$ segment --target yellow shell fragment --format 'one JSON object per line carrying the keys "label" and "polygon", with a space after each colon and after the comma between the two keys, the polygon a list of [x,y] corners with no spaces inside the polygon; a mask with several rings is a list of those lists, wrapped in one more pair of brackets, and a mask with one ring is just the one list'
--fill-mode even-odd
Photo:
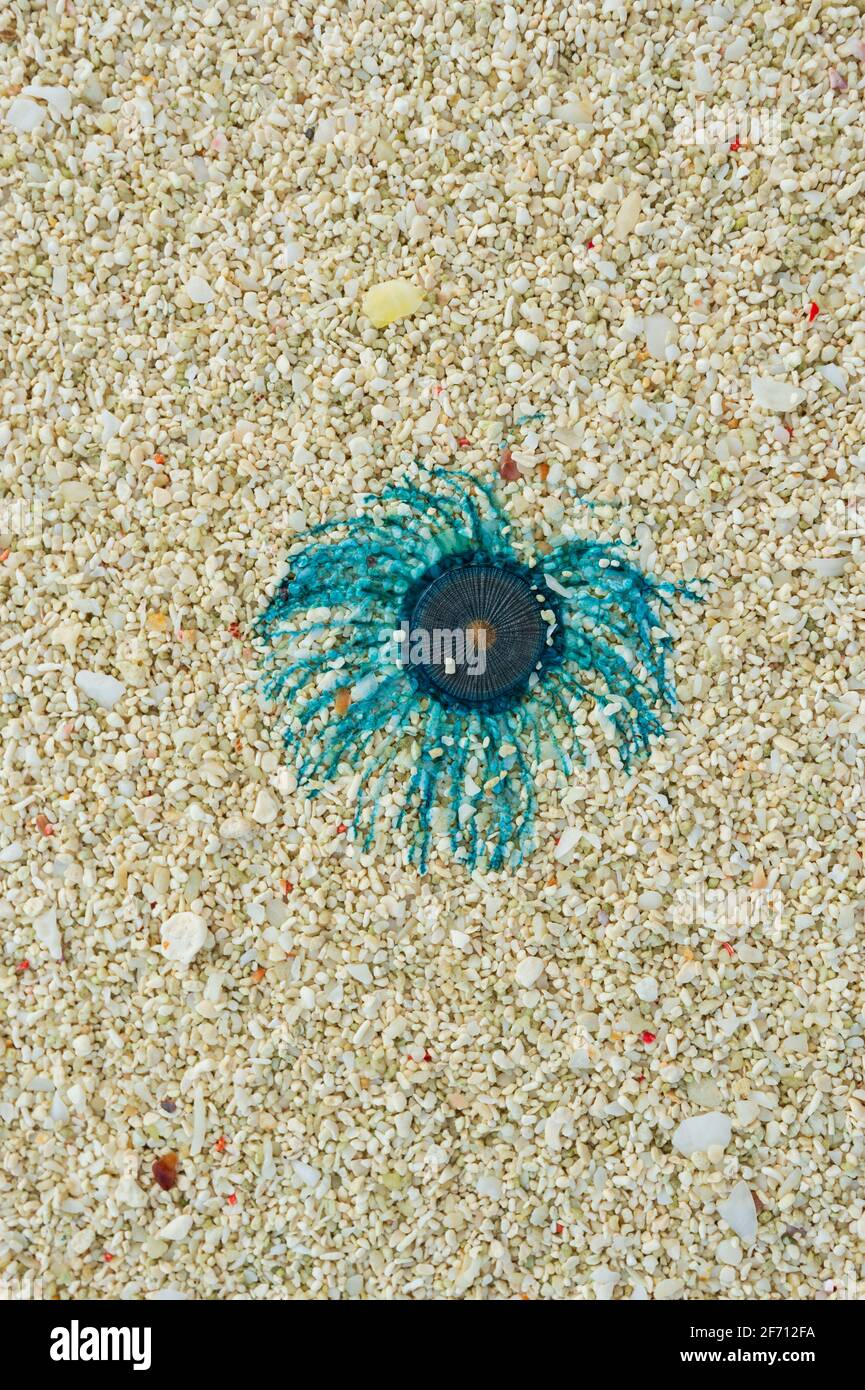
{"label": "yellow shell fragment", "polygon": [[399,279],[394,279],[371,287],[364,296],[361,307],[364,315],[369,318],[375,327],[382,328],[397,320],[408,316],[415,312],[424,299],[423,293],[410,283]]}

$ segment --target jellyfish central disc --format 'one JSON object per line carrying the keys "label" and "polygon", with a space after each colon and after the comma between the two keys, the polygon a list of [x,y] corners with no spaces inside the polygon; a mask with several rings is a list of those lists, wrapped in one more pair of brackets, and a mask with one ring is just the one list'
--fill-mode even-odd
{"label": "jellyfish central disc", "polygon": [[410,632],[409,660],[417,681],[429,692],[471,709],[522,695],[543,656],[549,626],[541,611],[550,606],[527,574],[515,568],[477,561],[445,570],[421,584],[408,617]]}

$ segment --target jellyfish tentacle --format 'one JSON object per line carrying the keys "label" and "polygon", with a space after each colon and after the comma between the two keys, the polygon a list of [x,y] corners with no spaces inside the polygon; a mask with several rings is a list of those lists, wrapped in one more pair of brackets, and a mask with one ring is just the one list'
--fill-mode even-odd
{"label": "jellyfish tentacle", "polygon": [[418,831],[412,843],[409,856],[412,861],[417,862],[422,873],[426,871],[431,833],[430,815],[440,774],[440,770],[428,751],[430,747],[441,749],[439,741],[443,716],[443,708],[434,703],[430,708],[427,727],[424,731],[418,760],[407,790],[405,802],[398,818],[398,827],[402,824],[406,811],[416,796],[418,800]]}
{"label": "jellyfish tentacle", "polygon": [[455,478],[459,478],[467,483],[484,497],[492,517],[499,521],[504,530],[510,530],[510,524],[502,507],[491,488],[479,479],[459,469],[449,470],[436,468],[433,476],[449,484]]}
{"label": "jellyfish tentacle", "polygon": [[451,818],[450,833],[451,848],[455,853],[460,842],[462,827],[460,819],[469,749],[467,734],[467,721],[459,714],[454,720],[451,732],[455,749],[451,766],[451,791],[452,803],[449,809]]}
{"label": "jellyfish tentacle", "polygon": [[[382,497],[401,501],[426,518],[431,511],[444,517],[456,537],[471,541],[471,532],[465,530],[464,519],[457,501],[452,498],[420,493],[413,489],[397,485],[390,485],[383,490]],[[446,544],[441,548],[446,551]]]}
{"label": "jellyfish tentacle", "polygon": [[[317,776],[323,767],[325,777],[330,776],[345,751],[362,736],[370,732],[370,717],[374,719],[373,727],[378,726],[381,715],[381,700],[387,690],[397,690],[402,687],[398,677],[391,677],[379,687],[375,693],[351,707],[340,716],[338,726],[328,726],[322,733],[323,749],[314,763],[304,772],[304,776]],[[318,700],[307,703],[300,717],[307,723],[324,708],[322,701],[332,703],[329,692]],[[310,705],[317,706],[310,710]]]}
{"label": "jellyfish tentacle", "polygon": [[[369,848],[374,837],[376,825],[376,806],[381,787],[386,776],[399,753],[401,746],[401,740],[389,730],[385,728],[378,753],[373,758],[361,778],[357,792],[356,807],[353,824],[355,831],[359,829],[365,804],[365,788],[376,773],[380,773],[373,790],[371,810],[368,829],[363,842],[364,851]],[[408,699],[394,714],[399,717],[417,702],[413,699]]]}
{"label": "jellyfish tentacle", "polygon": [[[265,692],[268,698],[280,697],[287,701],[293,698],[324,667],[334,668],[339,660],[345,661],[355,652],[369,652],[377,643],[370,639],[359,636],[342,643],[338,647],[316,655],[308,654],[266,676],[264,684]],[[351,675],[351,685],[376,668],[376,663],[367,661],[360,666],[341,668]],[[321,709],[334,699],[335,688],[330,688],[319,697]],[[299,672],[301,677],[294,682],[289,680]]]}
{"label": "jellyfish tentacle", "polygon": [[[540,727],[544,728],[558,764],[566,775],[570,775],[573,766],[570,756],[564,748],[554,727],[550,716],[547,711],[541,709],[536,716],[536,736],[539,742]],[[572,722],[571,715],[560,694],[553,683],[557,680],[555,674],[551,677],[550,691],[553,701],[563,712],[566,725],[570,726]],[[571,729],[574,739],[584,759],[585,756],[576,736]],[[541,761],[539,752],[537,762]]]}
{"label": "jellyfish tentacle", "polygon": [[511,819],[507,793],[508,781],[507,771],[502,764],[498,742],[499,726],[498,722],[487,718],[481,718],[487,769],[489,774],[486,780],[486,786],[492,785],[493,790],[501,794],[496,803],[494,817],[496,829],[489,831],[492,850],[489,856],[490,869],[500,868],[503,861],[506,845],[510,838]]}

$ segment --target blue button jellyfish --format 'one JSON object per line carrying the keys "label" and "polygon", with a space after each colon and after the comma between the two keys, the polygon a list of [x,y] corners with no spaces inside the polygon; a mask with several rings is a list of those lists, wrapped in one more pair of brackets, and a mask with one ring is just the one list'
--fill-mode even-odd
{"label": "blue button jellyfish", "polygon": [[697,598],[691,589],[642,574],[621,543],[573,538],[527,560],[515,551],[508,522],[492,491],[462,472],[433,470],[430,488],[391,485],[365,500],[363,513],[311,529],[256,624],[263,651],[262,693],[282,710],[284,743],[312,796],[323,781],[354,772],[357,784],[354,826],[366,850],[373,844],[383,792],[395,791],[397,828],[414,815],[410,857],[426,871],[435,824],[470,869],[484,861],[492,870],[519,862],[532,843],[536,805],[535,770],[549,756],[566,776],[585,753],[575,729],[579,707],[594,704],[615,739],[625,769],[663,730],[660,713],[675,706],[668,664],[671,640],[661,621],[677,597]]}

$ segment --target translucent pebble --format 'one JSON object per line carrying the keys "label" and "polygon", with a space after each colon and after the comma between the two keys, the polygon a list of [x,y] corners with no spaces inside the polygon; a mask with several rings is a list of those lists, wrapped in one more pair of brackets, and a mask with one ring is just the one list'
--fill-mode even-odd
{"label": "translucent pebble", "polygon": [[672,1137],[673,1147],[687,1157],[698,1151],[706,1152],[710,1146],[717,1145],[723,1150],[730,1141],[731,1126],[727,1117],[717,1111],[692,1117],[682,1122],[677,1128]]}
{"label": "translucent pebble", "polygon": [[640,218],[641,204],[641,196],[639,190],[632,190],[623,200],[618,209],[614,226],[614,234],[617,239],[624,239],[632,232]]}
{"label": "translucent pebble", "polygon": [[736,1185],[726,1200],[718,1204],[718,1214],[734,1231],[745,1244],[749,1246],[756,1240],[757,1230],[757,1214],[752,1194],[746,1183],[740,1180]]}
{"label": "translucent pebble", "polygon": [[645,320],[645,330],[647,347],[650,354],[658,360],[665,360],[667,345],[675,340],[676,330],[676,325],[669,317],[663,314],[651,314]]}
{"label": "translucent pebble", "polygon": [[384,327],[395,321],[413,314],[423,301],[423,293],[410,283],[402,280],[396,279],[372,286],[365,294],[362,303],[362,312],[378,328]]}
{"label": "translucent pebble", "polygon": [[771,378],[752,376],[752,389],[754,397],[758,404],[768,410],[783,413],[795,408],[805,399],[805,391],[785,381]]}
{"label": "translucent pebble", "polygon": [[578,827],[568,826],[562,832],[555,849],[555,857],[560,863],[569,861],[579,841],[581,832]]}
{"label": "translucent pebble", "polygon": [[35,935],[38,942],[43,945],[54,959],[62,959],[63,954],[61,940],[57,922],[57,910],[52,907],[35,918],[33,923]]}
{"label": "translucent pebble", "polygon": [[695,86],[698,93],[703,94],[708,94],[714,91],[715,83],[709,68],[699,60],[695,60]]}
{"label": "translucent pebble", "polygon": [[726,61],[735,62],[742,58],[747,54],[750,42],[750,36],[746,34],[741,34],[724,50],[724,57]]}
{"label": "translucent pebble", "polygon": [[16,130],[21,133],[28,134],[38,127],[43,118],[43,110],[36,102],[26,97],[17,97],[11,104],[6,113],[6,121]]}
{"label": "translucent pebble", "polygon": [[553,113],[555,118],[568,124],[585,127],[591,126],[593,118],[592,108],[588,101],[581,99],[576,99],[555,108]]}

